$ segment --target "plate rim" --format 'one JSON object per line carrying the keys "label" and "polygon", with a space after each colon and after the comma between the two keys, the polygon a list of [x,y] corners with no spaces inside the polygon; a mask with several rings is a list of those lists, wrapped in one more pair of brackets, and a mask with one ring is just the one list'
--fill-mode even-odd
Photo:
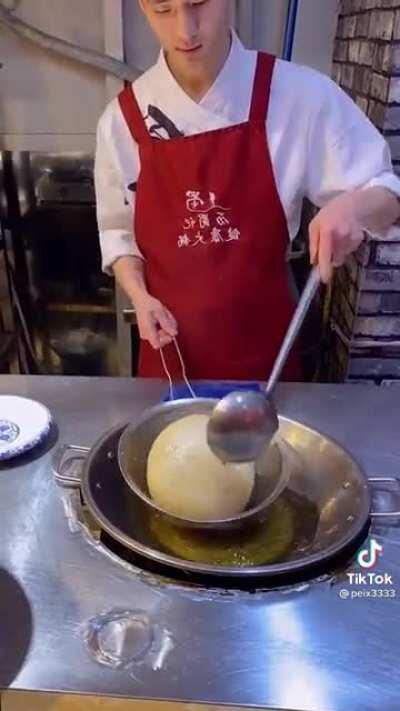
{"label": "plate rim", "polygon": [[47,421],[43,429],[32,439],[18,446],[13,446],[18,443],[18,438],[8,447],[1,449],[0,447],[0,461],[5,461],[17,457],[38,445],[48,434],[51,428],[53,421],[52,415],[48,407],[41,402],[37,400],[18,395],[6,394],[0,394],[0,404],[4,397],[31,403],[43,410]]}

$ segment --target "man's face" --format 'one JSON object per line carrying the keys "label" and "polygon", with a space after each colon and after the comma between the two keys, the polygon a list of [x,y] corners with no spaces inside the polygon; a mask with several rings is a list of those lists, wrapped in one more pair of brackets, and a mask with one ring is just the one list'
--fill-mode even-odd
{"label": "man's face", "polygon": [[211,61],[218,56],[221,46],[225,46],[230,24],[230,12],[231,0],[139,0],[141,6],[151,27],[168,57],[183,70],[207,65]]}

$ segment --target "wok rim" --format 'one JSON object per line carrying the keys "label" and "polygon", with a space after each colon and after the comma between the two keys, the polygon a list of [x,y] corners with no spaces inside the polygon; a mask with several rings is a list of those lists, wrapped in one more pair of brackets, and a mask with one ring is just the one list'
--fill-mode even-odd
{"label": "wok rim", "polygon": [[[283,416],[279,416],[280,423],[299,426],[307,432],[323,437],[327,442],[337,447],[346,455],[353,465],[357,476],[360,480],[360,491],[363,495],[363,501],[346,535],[341,537],[339,541],[331,544],[324,550],[294,561],[258,566],[220,566],[212,564],[199,563],[174,556],[161,550],[150,547],[130,537],[108,520],[96,503],[92,495],[89,479],[93,460],[101,448],[112,434],[123,433],[131,423],[120,424],[105,433],[98,439],[90,450],[84,465],[81,487],[83,496],[92,514],[103,530],[128,549],[144,557],[164,566],[186,572],[208,576],[234,578],[270,578],[304,572],[316,566],[326,563],[342,553],[360,536],[370,519],[372,500],[368,480],[361,466],[349,452],[333,438],[316,429],[291,418]],[[125,480],[120,469],[120,476]],[[132,496],[134,492],[130,489]]]}

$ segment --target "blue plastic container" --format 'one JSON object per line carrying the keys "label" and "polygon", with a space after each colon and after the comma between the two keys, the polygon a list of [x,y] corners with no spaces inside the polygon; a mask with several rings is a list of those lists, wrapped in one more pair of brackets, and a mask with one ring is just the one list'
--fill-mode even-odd
{"label": "blue plastic container", "polygon": [[[242,384],[231,382],[233,383],[221,383],[213,381],[214,382],[205,382],[197,384],[191,384],[196,396],[200,398],[208,398],[219,399],[233,391],[244,390],[261,391],[261,386],[257,383],[252,383]],[[191,394],[187,387],[184,383],[180,383],[173,386],[174,396],[174,400],[192,398]],[[171,401],[169,390],[162,399],[163,402]]]}

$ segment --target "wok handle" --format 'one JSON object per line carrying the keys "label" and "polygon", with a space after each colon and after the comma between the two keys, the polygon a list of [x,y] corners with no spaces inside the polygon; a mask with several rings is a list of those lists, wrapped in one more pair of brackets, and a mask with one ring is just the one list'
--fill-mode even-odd
{"label": "wok handle", "polygon": [[56,481],[60,486],[78,488],[81,486],[84,464],[90,451],[90,448],[72,445],[61,445],[55,452],[52,461],[52,470]]}
{"label": "wok handle", "polygon": [[[395,477],[386,477],[382,478],[376,477],[371,477],[373,478],[368,478],[368,482],[373,485],[376,484],[389,483],[393,484],[397,487],[399,494],[399,503],[400,501],[400,479]],[[383,519],[395,517],[400,519],[400,510],[396,511],[376,512],[371,511],[370,516],[375,519]]]}

